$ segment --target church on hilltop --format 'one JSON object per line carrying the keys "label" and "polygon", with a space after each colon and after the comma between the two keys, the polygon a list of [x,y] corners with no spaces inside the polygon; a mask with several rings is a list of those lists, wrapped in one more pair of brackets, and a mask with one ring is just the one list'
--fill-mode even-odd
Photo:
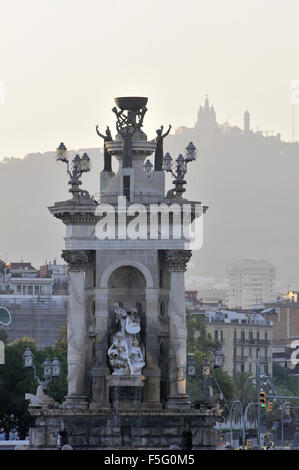
{"label": "church on hilltop", "polygon": [[228,121],[229,115],[226,122],[222,124],[217,123],[216,113],[213,105],[210,105],[208,95],[206,95],[205,98],[204,105],[199,107],[197,115],[197,119],[193,128],[189,128],[182,126],[176,129],[175,135],[185,134],[187,132],[206,137],[226,135],[233,135],[241,137],[266,137],[272,140],[280,141],[280,134],[274,134],[273,131],[262,131],[257,129],[255,132],[251,127],[250,114],[248,110],[245,111],[243,117],[243,124],[242,128],[229,124]]}

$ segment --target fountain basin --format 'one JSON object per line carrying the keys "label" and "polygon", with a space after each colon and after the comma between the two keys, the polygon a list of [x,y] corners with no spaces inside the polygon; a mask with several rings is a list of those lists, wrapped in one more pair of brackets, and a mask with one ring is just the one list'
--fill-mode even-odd
{"label": "fountain basin", "polygon": [[146,97],[119,97],[114,99],[117,106],[122,110],[128,110],[137,111],[142,108],[147,104],[148,98]]}
{"label": "fountain basin", "polygon": [[142,403],[143,399],[143,389],[145,378],[143,375],[137,376],[121,376],[113,375],[107,378],[108,386],[108,390],[111,404],[114,409],[135,409],[140,407]]}

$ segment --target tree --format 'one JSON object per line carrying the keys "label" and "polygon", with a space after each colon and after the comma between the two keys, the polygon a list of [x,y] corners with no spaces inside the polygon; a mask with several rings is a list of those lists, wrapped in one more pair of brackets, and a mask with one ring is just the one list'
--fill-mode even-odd
{"label": "tree", "polygon": [[28,410],[28,403],[25,399],[25,392],[35,393],[34,387],[32,381],[23,365],[23,356],[24,348],[35,346],[31,343],[26,341],[23,345],[15,344],[10,346],[6,346],[5,351],[5,364],[0,365],[0,428],[5,434],[5,438],[9,440],[9,433],[14,431],[18,432],[21,439],[25,438],[29,425],[34,422]]}
{"label": "tree", "polygon": [[0,258],[0,273],[4,273],[4,271],[6,267],[6,263],[2,260]]}
{"label": "tree", "polygon": [[0,328],[0,341],[1,341],[6,345],[8,341],[8,336],[7,332],[4,328]]}
{"label": "tree", "polygon": [[277,364],[273,364],[273,380],[274,384],[279,390],[281,395],[288,395],[299,396],[299,382],[297,377],[291,375],[288,369],[281,366]]}
{"label": "tree", "polygon": [[[199,396],[203,394],[203,388],[200,381],[203,379],[202,371],[203,359],[206,357],[212,357],[215,352],[221,345],[218,341],[212,339],[211,335],[207,331],[204,321],[200,315],[192,314],[187,311],[186,319],[187,329],[187,353],[194,354],[194,358],[197,366],[199,381],[195,378],[189,377],[187,379],[187,391],[190,397]],[[215,393],[219,393],[218,384],[223,394],[226,401],[229,402],[233,396],[233,387],[232,380],[226,371],[225,371],[221,367],[214,369],[210,382]],[[222,408],[225,408],[225,400],[220,401]]]}
{"label": "tree", "polygon": [[[243,413],[250,402],[256,402],[257,396],[257,390],[256,386],[253,382],[253,378],[251,374],[252,373],[240,371],[234,375],[233,382],[233,386],[234,398],[240,401],[243,407]],[[248,416],[252,416],[252,417],[256,415],[256,408],[250,407],[248,414]]]}
{"label": "tree", "polygon": [[28,346],[32,352],[36,369],[36,373],[39,378],[43,380],[43,363],[48,356],[51,361],[57,356],[61,363],[61,372],[60,377],[53,378],[48,387],[46,393],[60,403],[67,393],[67,365],[66,354],[63,349],[50,347],[39,350],[35,348],[34,340],[28,338],[23,338],[23,340],[16,340],[5,347],[5,364],[0,366],[0,428],[5,434],[7,439],[10,432],[17,431],[21,439],[25,437],[34,420],[31,416],[29,410],[29,401],[25,399],[25,393],[29,393],[36,394],[37,386],[32,368],[24,368],[23,354]]}

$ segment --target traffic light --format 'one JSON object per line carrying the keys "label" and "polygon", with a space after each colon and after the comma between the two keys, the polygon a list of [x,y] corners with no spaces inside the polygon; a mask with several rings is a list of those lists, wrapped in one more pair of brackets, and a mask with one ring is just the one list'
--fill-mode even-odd
{"label": "traffic light", "polygon": [[246,443],[246,447],[247,449],[251,449],[251,447],[252,443],[250,439],[247,439]]}
{"label": "traffic light", "polygon": [[271,433],[272,432],[268,431],[266,433],[266,437],[265,435],[266,439],[270,439],[271,435]]}
{"label": "traffic light", "polygon": [[260,391],[260,405],[263,409],[264,408],[266,407],[266,392],[264,391]]}
{"label": "traffic light", "polygon": [[286,408],[286,414],[289,415],[291,414],[291,409],[290,405],[287,405]]}
{"label": "traffic light", "polygon": [[268,403],[268,412],[272,412],[273,410],[273,403],[274,402],[270,401]]}

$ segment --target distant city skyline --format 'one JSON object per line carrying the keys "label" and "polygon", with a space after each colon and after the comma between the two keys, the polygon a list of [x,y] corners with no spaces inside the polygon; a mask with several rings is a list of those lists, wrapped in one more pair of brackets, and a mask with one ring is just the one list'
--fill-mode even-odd
{"label": "distant city skyline", "polygon": [[[260,1],[212,0],[208,3],[201,0],[189,0],[184,4],[177,0],[143,0],[141,9],[138,0],[101,2],[97,0],[78,1],[62,0],[29,0],[25,2],[2,0],[0,8],[0,85],[0,160],[11,156],[21,158],[29,153],[53,150],[63,140],[69,149],[90,148],[100,146],[95,130],[96,123],[103,129],[107,124],[113,127],[113,114],[111,110],[114,96],[149,96],[149,110],[145,131],[150,138],[155,136],[155,129],[162,124],[172,123],[172,131],[183,125],[192,128],[199,107],[207,93],[217,110],[218,122],[226,121],[242,128],[243,112],[247,109],[251,112],[252,128],[281,133],[283,140],[292,141],[292,111],[295,110],[294,138],[299,139],[299,109],[291,104],[291,84],[299,79],[299,66],[296,60],[298,46],[297,19],[299,15],[299,4],[294,0]],[[132,67],[136,69],[139,73],[131,74]]]}

